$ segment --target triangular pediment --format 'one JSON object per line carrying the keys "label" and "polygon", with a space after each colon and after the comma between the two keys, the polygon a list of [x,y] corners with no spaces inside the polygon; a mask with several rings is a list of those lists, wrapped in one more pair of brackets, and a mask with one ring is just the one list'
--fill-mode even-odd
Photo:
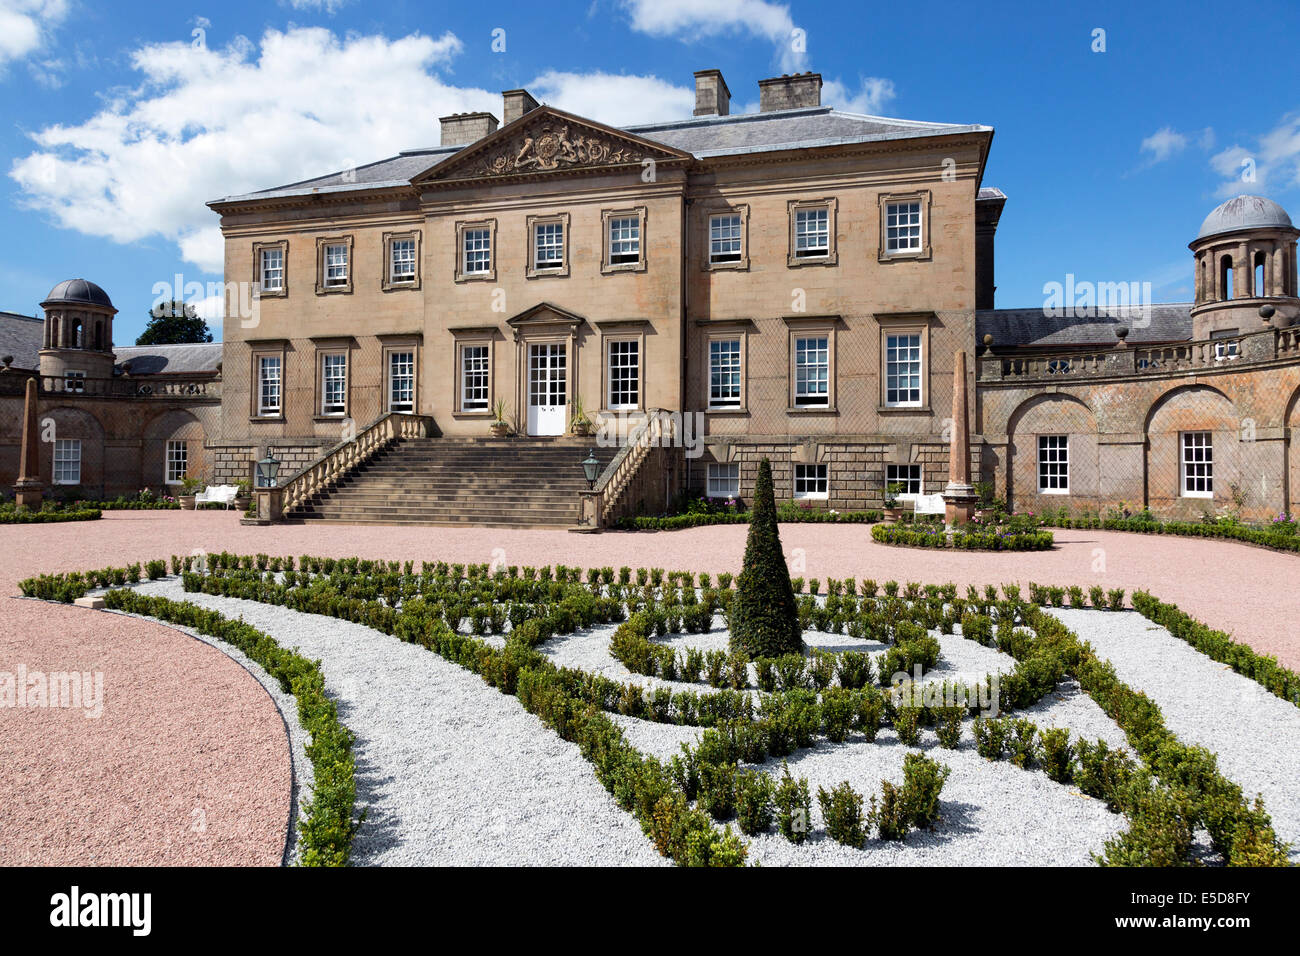
{"label": "triangular pediment", "polygon": [[658,163],[690,161],[690,154],[545,105],[530,112],[411,180],[417,185],[435,185],[442,182],[484,179],[497,179],[571,172],[583,172],[628,166],[639,166],[649,159]]}
{"label": "triangular pediment", "polygon": [[543,301],[507,320],[507,324],[515,328],[543,325],[565,324],[572,326],[576,326],[585,322],[585,318],[577,314],[547,302]]}

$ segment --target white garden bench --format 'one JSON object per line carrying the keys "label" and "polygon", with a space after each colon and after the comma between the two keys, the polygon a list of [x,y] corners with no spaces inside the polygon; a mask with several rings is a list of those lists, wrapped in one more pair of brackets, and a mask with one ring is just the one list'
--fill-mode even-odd
{"label": "white garden bench", "polygon": [[933,494],[931,495],[919,495],[914,498],[913,503],[914,515],[946,515],[946,504],[942,494]]}
{"label": "white garden bench", "polygon": [[196,494],[195,499],[196,505],[208,503],[221,503],[228,509],[233,503],[239,490],[236,485],[219,485],[217,486],[207,486],[204,491]]}

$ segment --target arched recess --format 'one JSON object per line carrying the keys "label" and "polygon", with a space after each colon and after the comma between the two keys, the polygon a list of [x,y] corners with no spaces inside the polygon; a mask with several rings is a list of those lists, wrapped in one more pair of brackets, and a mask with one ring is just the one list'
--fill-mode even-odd
{"label": "arched recess", "polygon": [[[1259,490],[1243,480],[1241,440],[1243,425],[1230,399],[1220,391],[1207,385],[1183,385],[1168,390],[1154,401],[1146,417],[1145,487],[1147,505],[1161,517],[1195,521],[1205,513],[1235,507],[1234,495],[1240,495],[1246,504],[1259,497]],[[1186,489],[1184,479],[1184,434],[1203,433],[1208,435],[1211,461],[1211,493],[1205,497]],[[1188,457],[1197,458],[1194,450]]]}
{"label": "arched recess", "polygon": [[[1007,454],[1007,506],[1020,512],[1065,508],[1073,510],[1097,508],[1099,497],[1099,448],[1096,418],[1091,408],[1078,397],[1062,393],[1036,395],[1023,402],[1009,418]],[[1066,439],[1068,491],[1046,493],[1040,490],[1039,459],[1040,436],[1044,436],[1051,445],[1050,455],[1059,457],[1060,435]]]}
{"label": "arched recess", "polygon": [[[54,498],[101,498],[104,493],[105,471],[105,431],[101,422],[91,413],[83,409],[63,406],[41,411],[38,417],[40,476]],[[56,450],[66,463],[74,453],[78,466],[76,475],[70,475],[67,464],[61,469],[60,480],[56,481],[55,466]],[[71,477],[78,477],[76,482],[67,481]],[[76,443],[59,446],[59,442]]]}
{"label": "arched recess", "polygon": [[[202,424],[191,412],[181,409],[170,409],[157,414],[146,426],[143,433],[140,469],[139,486],[161,493],[177,493],[179,486],[179,468],[174,468],[172,474],[168,474],[168,442],[178,443],[177,451],[184,455],[184,472],[207,483],[212,483],[212,470],[206,456],[204,446],[205,433]],[[173,459],[174,465],[179,465],[178,459]]]}

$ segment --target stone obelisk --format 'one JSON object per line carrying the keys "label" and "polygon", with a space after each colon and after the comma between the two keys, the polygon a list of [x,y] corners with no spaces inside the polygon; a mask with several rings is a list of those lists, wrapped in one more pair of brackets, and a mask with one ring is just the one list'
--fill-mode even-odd
{"label": "stone obelisk", "polygon": [[970,521],[978,499],[970,481],[970,440],[968,411],[967,360],[966,351],[959,349],[955,353],[954,368],[952,418],[950,445],[949,480],[943,494],[946,506],[945,511],[948,525],[962,524]]}
{"label": "stone obelisk", "polygon": [[19,473],[14,489],[16,505],[37,509],[42,505],[43,489],[39,474],[39,436],[37,418],[37,382],[34,376],[27,380],[26,387]]}

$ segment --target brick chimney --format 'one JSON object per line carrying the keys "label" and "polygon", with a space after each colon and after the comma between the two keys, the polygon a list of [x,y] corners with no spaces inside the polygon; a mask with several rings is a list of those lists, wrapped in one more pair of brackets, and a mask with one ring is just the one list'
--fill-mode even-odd
{"label": "brick chimney", "polygon": [[532,110],[537,109],[540,105],[525,89],[515,89],[503,92],[503,125],[508,125]]}
{"label": "brick chimney", "polygon": [[730,92],[720,71],[716,69],[708,69],[695,72],[696,100],[694,116],[707,116],[711,115],[724,116],[729,115]]}
{"label": "brick chimney", "polygon": [[464,145],[478,140],[496,131],[498,127],[498,121],[494,115],[486,112],[471,112],[452,115],[440,118],[441,134],[441,146]]}
{"label": "brick chimney", "polygon": [[760,112],[821,106],[822,76],[817,73],[807,72],[802,74],[786,75],[759,81]]}

